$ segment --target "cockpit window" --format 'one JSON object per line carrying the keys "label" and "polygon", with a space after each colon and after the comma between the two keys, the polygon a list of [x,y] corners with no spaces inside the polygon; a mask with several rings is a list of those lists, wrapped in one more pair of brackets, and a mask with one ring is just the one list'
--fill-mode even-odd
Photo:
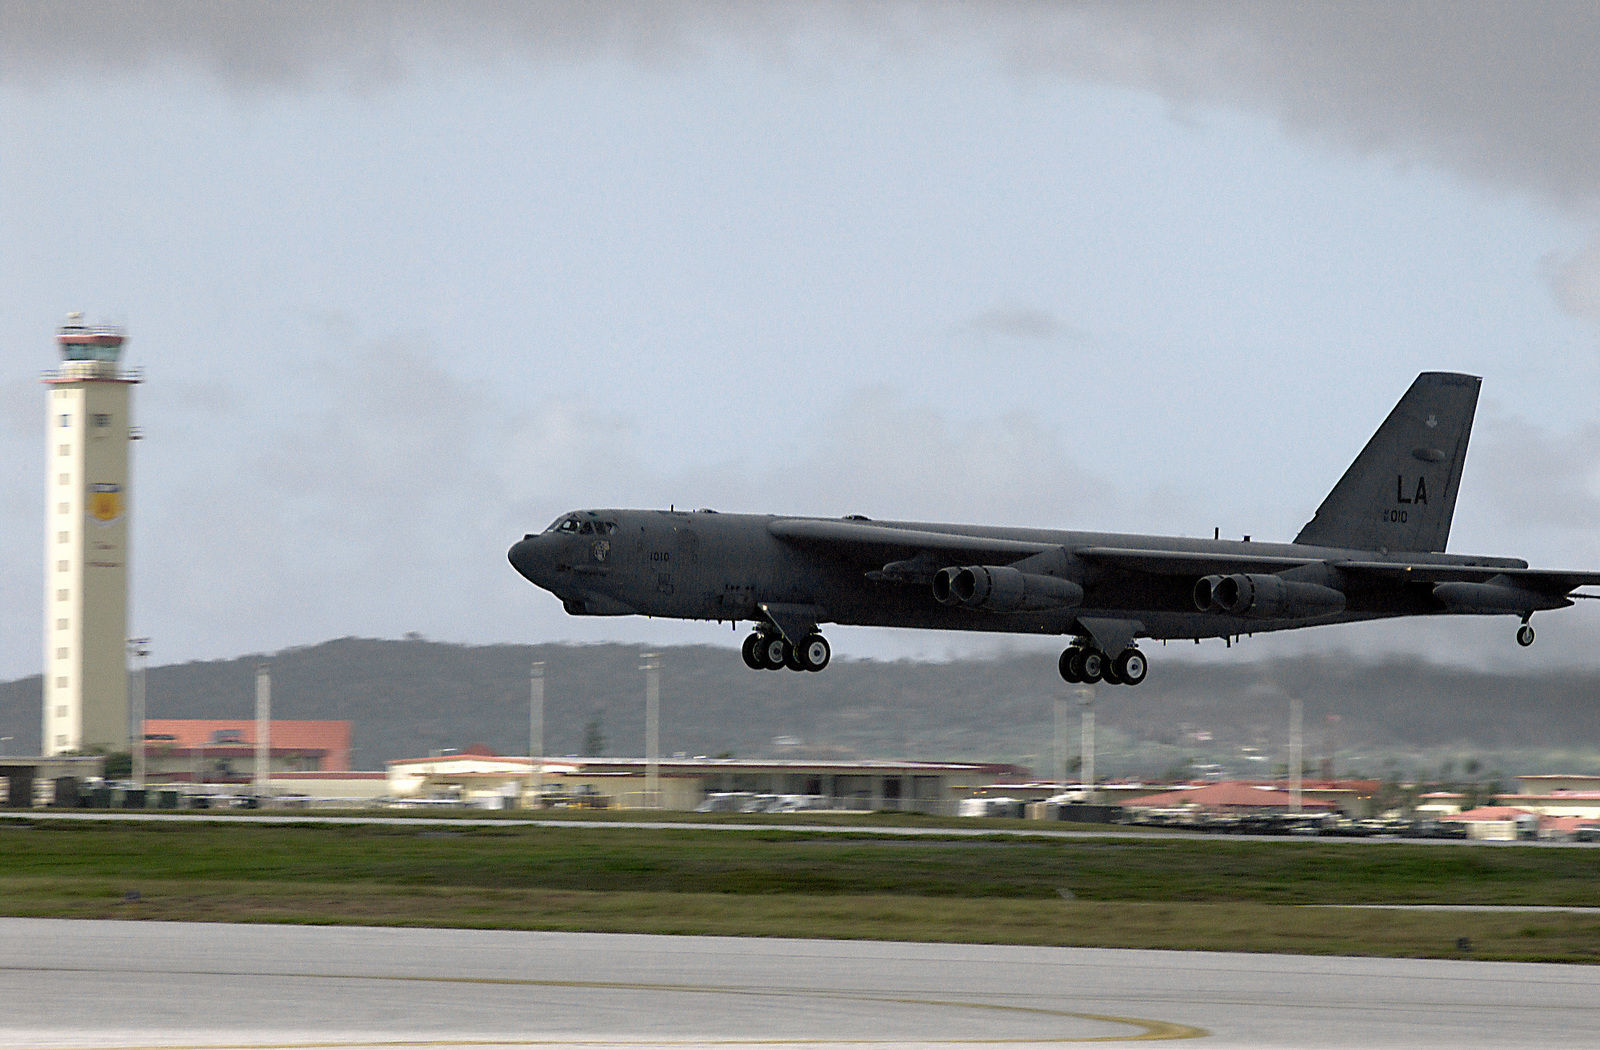
{"label": "cockpit window", "polygon": [[594,521],[579,521],[578,517],[567,516],[554,521],[545,531],[573,535],[610,535],[615,533],[617,526],[616,522]]}

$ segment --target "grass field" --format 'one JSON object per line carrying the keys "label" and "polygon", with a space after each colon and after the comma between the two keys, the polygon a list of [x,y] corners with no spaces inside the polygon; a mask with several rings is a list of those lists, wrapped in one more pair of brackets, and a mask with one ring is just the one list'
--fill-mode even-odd
{"label": "grass field", "polygon": [[1600,851],[1533,848],[1162,839],[907,838],[735,830],[406,826],[66,822],[23,817],[0,819],[0,914],[14,915],[403,925],[828,937],[1579,961],[1600,962],[1600,915],[1560,913],[1419,913],[1315,907],[1353,904],[1600,905]]}

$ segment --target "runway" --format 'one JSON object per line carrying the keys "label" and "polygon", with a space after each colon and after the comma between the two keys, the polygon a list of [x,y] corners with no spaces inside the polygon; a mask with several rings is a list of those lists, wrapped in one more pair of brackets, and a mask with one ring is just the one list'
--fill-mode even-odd
{"label": "runway", "polygon": [[0,919],[0,1047],[212,1047],[719,1046],[987,1046],[1164,1041],[1208,1047],[1591,1047],[1600,1044],[1600,967],[998,946],[419,929]]}
{"label": "runway", "polygon": [[763,833],[826,834],[858,836],[954,838],[1021,838],[1078,840],[1128,839],[1249,841],[1283,843],[1394,844],[1466,848],[1515,848],[1600,849],[1600,841],[1437,839],[1384,836],[1323,838],[1315,836],[1249,835],[1107,825],[1102,830],[1056,829],[1041,821],[1039,828],[991,827],[932,827],[915,825],[821,824],[788,821],[761,823],[643,820],[600,820],[496,817],[488,818],[361,815],[357,816],[320,816],[311,810],[294,814],[258,813],[39,810],[0,811],[0,821],[11,819],[31,821],[136,822],[200,822],[242,824],[421,826],[514,828],[518,827],[703,831],[751,831]]}

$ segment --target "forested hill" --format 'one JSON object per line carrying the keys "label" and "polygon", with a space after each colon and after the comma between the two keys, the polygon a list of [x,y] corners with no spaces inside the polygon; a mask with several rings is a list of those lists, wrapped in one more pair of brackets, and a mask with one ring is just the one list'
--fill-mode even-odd
{"label": "forested hill", "polygon": [[[1157,774],[1183,760],[1218,761],[1240,772],[1260,772],[1285,755],[1289,691],[1303,698],[1307,758],[1334,750],[1341,771],[1354,766],[1373,776],[1458,756],[1513,772],[1600,772],[1600,672],[1565,670],[1532,675],[1493,675],[1411,661],[1360,664],[1344,659],[1301,658],[1257,663],[1197,664],[1157,659],[1147,682],[1136,689],[1099,686],[1096,706],[1104,771]],[[253,717],[254,667],[265,659],[272,665],[275,717],[352,720],[358,767],[381,768],[384,761],[483,742],[501,753],[527,754],[530,663],[545,662],[547,753],[582,754],[588,725],[597,721],[607,755],[639,755],[643,749],[643,682],[637,645],[466,646],[425,641],[346,638],[272,654],[150,668],[148,683],[149,717]],[[731,649],[695,646],[662,649],[662,747],[664,754],[814,757],[888,757],[1020,761],[1045,770],[1051,762],[1054,699],[1067,692],[1048,653],[940,663],[838,660],[823,674],[750,672]],[[11,753],[39,753],[40,679],[36,676],[0,685],[0,733]]]}

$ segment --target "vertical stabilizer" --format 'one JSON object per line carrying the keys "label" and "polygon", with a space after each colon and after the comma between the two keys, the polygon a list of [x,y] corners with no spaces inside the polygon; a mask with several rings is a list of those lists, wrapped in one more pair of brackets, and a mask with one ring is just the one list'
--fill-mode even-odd
{"label": "vertical stabilizer", "polygon": [[1481,382],[1477,376],[1429,371],[1418,377],[1296,538],[1296,543],[1373,550],[1439,552],[1446,548]]}

